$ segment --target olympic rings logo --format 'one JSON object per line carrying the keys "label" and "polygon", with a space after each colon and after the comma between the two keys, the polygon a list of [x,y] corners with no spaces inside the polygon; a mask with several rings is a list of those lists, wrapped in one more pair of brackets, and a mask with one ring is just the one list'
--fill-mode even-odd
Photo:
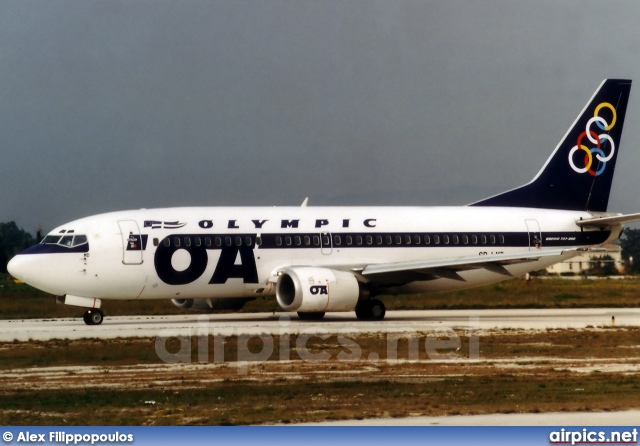
{"label": "olympic rings logo", "polygon": [[[587,122],[585,131],[580,134],[577,139],[577,145],[573,147],[569,153],[568,159],[571,167],[574,171],[581,174],[587,172],[593,176],[597,176],[603,173],[607,162],[613,158],[615,151],[615,145],[613,139],[606,133],[598,134],[591,130],[592,125],[595,123],[599,130],[608,131],[615,126],[617,116],[615,108],[610,103],[602,102],[596,108],[594,112],[594,116]],[[573,160],[574,153],[579,150],[585,151],[584,162],[584,167],[580,168],[576,166]],[[608,108],[612,114],[612,121],[609,123],[597,114],[604,108]],[[604,152],[601,148],[601,144],[608,141],[611,147],[610,153],[606,157]],[[592,170],[594,153],[596,159],[602,163],[597,171]],[[584,145],[583,141],[585,137],[595,146],[590,148]]]}

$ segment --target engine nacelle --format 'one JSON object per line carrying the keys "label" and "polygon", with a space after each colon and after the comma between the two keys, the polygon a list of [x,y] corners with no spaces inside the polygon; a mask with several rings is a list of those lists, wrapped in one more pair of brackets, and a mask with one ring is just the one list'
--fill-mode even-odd
{"label": "engine nacelle", "polygon": [[210,312],[218,310],[232,310],[239,311],[245,304],[246,302],[256,299],[254,298],[217,298],[215,299],[172,299],[172,303],[177,307],[197,311],[206,311]]}
{"label": "engine nacelle", "polygon": [[278,278],[276,289],[276,296],[279,306],[286,311],[311,312],[330,312],[351,311],[355,309],[361,294],[360,284],[354,275],[348,272],[339,271],[323,268],[298,267],[285,270]]}

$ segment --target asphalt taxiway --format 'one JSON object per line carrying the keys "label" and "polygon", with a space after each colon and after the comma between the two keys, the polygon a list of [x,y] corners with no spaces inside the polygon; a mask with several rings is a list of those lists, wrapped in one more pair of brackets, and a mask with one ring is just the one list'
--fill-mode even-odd
{"label": "asphalt taxiway", "polygon": [[88,326],[79,318],[6,320],[0,320],[0,342],[39,340],[97,338],[106,339],[136,337],[179,336],[218,334],[228,336],[234,335],[340,333],[406,333],[450,329],[476,330],[507,329],[531,329],[536,330],[620,326],[640,326],[640,308],[600,308],[596,309],[527,309],[505,310],[449,310],[389,311],[384,321],[361,321],[356,319],[354,313],[332,313],[319,321],[300,321],[295,313],[274,313],[193,314],[156,316],[125,316],[109,317],[107,309],[103,324],[98,326]]}
{"label": "asphalt taxiway", "polygon": [[345,426],[550,426],[637,426],[640,415],[640,410],[630,410],[626,411],[598,412],[569,412],[494,414],[446,416],[426,416],[395,418],[383,418],[356,420],[346,420],[318,423],[306,423],[302,425]]}

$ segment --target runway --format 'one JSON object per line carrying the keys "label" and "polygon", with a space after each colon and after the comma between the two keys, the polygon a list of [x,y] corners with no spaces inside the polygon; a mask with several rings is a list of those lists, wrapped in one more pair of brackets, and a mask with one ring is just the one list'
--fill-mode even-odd
{"label": "runway", "polygon": [[598,412],[570,412],[536,413],[495,414],[447,416],[427,416],[392,418],[384,418],[357,420],[345,420],[317,423],[305,423],[301,425],[312,426],[316,425],[325,426],[635,426],[640,415],[640,410],[630,410],[626,411]]}
{"label": "runway", "polygon": [[449,310],[389,311],[384,321],[358,321],[353,313],[331,313],[320,321],[300,321],[294,313],[242,313],[203,315],[194,314],[159,316],[125,316],[109,317],[107,312],[103,325],[97,326],[88,326],[79,318],[7,320],[0,320],[0,342],[39,340],[97,338],[106,339],[136,337],[211,335],[218,334],[228,336],[235,335],[341,333],[418,333],[449,329],[460,329],[480,332],[495,329],[519,329],[534,330],[621,326],[640,326],[640,308],[600,308],[596,309],[528,309],[506,310]]}

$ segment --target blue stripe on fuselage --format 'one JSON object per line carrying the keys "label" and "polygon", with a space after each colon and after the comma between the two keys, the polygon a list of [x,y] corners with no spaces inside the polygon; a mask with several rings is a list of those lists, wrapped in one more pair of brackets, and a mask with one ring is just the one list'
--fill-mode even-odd
{"label": "blue stripe on fuselage", "polygon": [[67,247],[62,245],[54,244],[38,244],[30,247],[24,251],[20,253],[21,255],[36,254],[45,254],[68,253],[84,253],[89,252],[89,243],[84,243],[73,247]]}

